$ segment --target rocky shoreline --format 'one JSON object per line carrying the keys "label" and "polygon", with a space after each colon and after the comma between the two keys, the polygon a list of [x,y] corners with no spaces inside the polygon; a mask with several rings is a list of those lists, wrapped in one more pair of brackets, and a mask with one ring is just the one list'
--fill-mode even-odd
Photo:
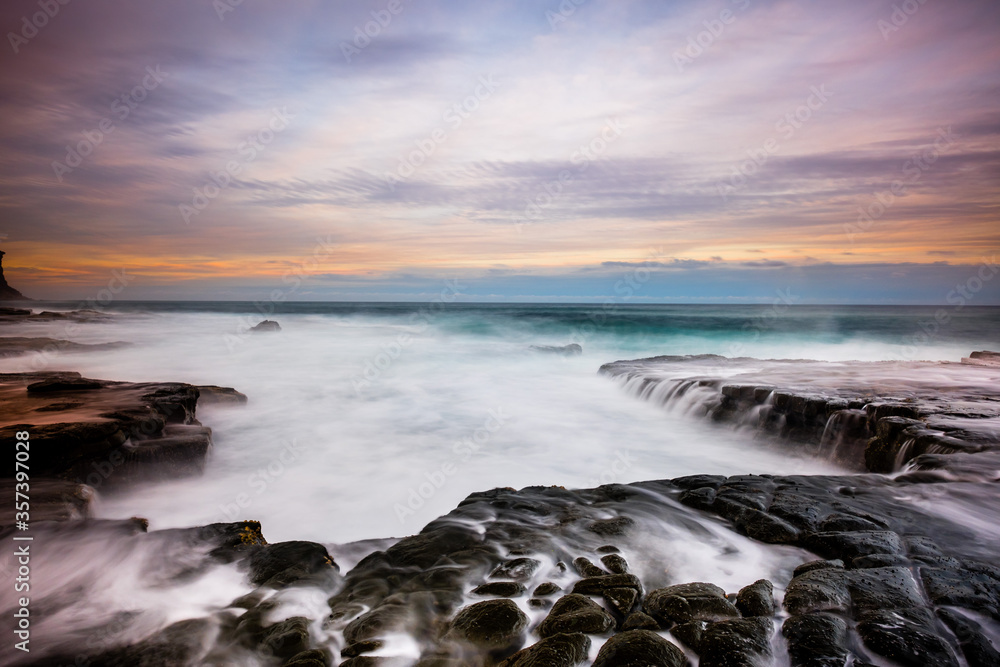
{"label": "rocky shoreline", "polygon": [[[242,405],[248,399],[233,389],[172,383],[113,382],[54,372],[0,374],[1,436],[10,443],[21,429],[32,433],[32,529],[47,553],[69,553],[84,541],[97,541],[108,548],[156,553],[164,585],[187,581],[214,567],[237,571],[247,593],[198,615],[149,627],[131,615],[97,621],[86,633],[38,637],[37,650],[12,665],[284,665],[297,667],[418,665],[422,667],[566,665],[721,666],[780,664],[807,667],[842,665],[1000,665],[1000,620],[1000,532],[980,529],[1000,517],[996,491],[998,450],[987,426],[996,417],[997,396],[938,383],[937,395],[918,386],[874,392],[775,386],[756,362],[690,357],[618,362],[600,369],[645,398],[691,392],[713,421],[740,421],[821,452],[832,420],[857,416],[849,436],[839,438],[840,453],[875,471],[907,465],[905,473],[816,476],[696,476],[578,490],[539,486],[476,493],[411,537],[348,546],[297,541],[267,544],[266,527],[251,521],[151,532],[143,519],[118,521],[90,519],[96,495],[140,491],[145,481],[200,473],[212,446],[211,431],[196,418],[197,407],[211,401]],[[723,565],[716,581],[690,580],[676,545],[695,545]],[[751,548],[781,563],[769,579],[739,580]],[[72,593],[35,601],[42,616],[59,616],[75,601]],[[12,510],[4,510],[0,534],[8,538],[14,529]],[[713,378],[704,364],[744,365]],[[13,470],[6,469],[0,485],[13,496]],[[302,602],[309,597],[325,600],[322,613]],[[995,372],[967,363],[961,372]]]}

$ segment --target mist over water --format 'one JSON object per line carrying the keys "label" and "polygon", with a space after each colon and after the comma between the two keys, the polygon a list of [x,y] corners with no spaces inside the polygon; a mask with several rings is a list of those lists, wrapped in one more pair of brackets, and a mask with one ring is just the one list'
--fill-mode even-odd
{"label": "mist over water", "polygon": [[[72,340],[84,342],[130,341],[131,347],[107,352],[2,360],[1,370],[64,369],[99,378],[138,381],[177,381],[234,387],[250,396],[248,407],[209,406],[199,409],[199,418],[214,429],[215,447],[203,477],[150,485],[123,494],[99,496],[98,515],[111,518],[147,517],[153,529],[253,518],[262,521],[268,540],[304,539],[330,543],[411,534],[473,492],[500,486],[557,485],[575,488],[701,473],[817,473],[837,470],[828,462],[802,457],[743,433],[640,401],[595,372],[606,361],[664,354],[714,354],[776,358],[881,360],[907,358],[956,361],[973,349],[996,347],[982,332],[997,331],[999,309],[964,309],[916,348],[912,342],[933,320],[935,309],[901,308],[726,306],[618,306],[610,312],[597,306],[418,304],[282,304],[271,318],[280,321],[282,332],[247,334],[244,327],[265,318],[250,304],[172,303],[118,304],[114,321],[74,325]],[[34,323],[10,334],[63,337],[64,323]],[[532,345],[563,345],[581,343],[584,354],[570,357],[531,350]]]}

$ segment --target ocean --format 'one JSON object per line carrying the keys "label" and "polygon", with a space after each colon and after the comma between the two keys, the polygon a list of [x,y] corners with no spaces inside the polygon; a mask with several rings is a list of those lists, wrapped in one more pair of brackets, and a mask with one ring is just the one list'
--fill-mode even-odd
{"label": "ocean", "polygon": [[[133,381],[170,381],[231,386],[250,397],[247,407],[206,406],[198,417],[213,429],[214,449],[203,477],[147,485],[122,494],[100,494],[96,515],[107,518],[146,517],[152,530],[250,518],[261,520],[270,541],[301,539],[330,543],[413,534],[473,492],[498,487],[554,485],[576,488],[702,473],[829,473],[841,470],[832,462],[797,452],[743,430],[636,399],[596,370],[606,362],[660,355],[714,354],[764,359],[957,361],[973,350],[1000,348],[1000,308],[938,307],[761,305],[477,304],[454,302],[444,295],[428,303],[115,302],[105,309],[113,319],[87,323],[29,323],[8,327],[9,335],[46,336],[88,343],[128,341],[131,347],[72,355],[42,353],[0,360],[0,371],[75,370],[88,377]],[[247,328],[265,319],[278,321],[281,332],[251,333]],[[531,347],[579,344],[583,354],[571,355]],[[44,309],[76,308],[78,303],[46,303]]]}

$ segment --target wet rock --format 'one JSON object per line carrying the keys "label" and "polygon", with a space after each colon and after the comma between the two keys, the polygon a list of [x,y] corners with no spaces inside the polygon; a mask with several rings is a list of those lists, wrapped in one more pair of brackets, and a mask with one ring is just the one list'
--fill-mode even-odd
{"label": "wet rock", "polygon": [[339,568],[330,556],[326,548],[320,544],[302,541],[291,541],[269,545],[253,553],[249,560],[251,582],[257,585],[263,585],[278,588],[319,573],[338,572]]}
{"label": "wet rock", "polygon": [[246,405],[248,402],[248,397],[244,394],[232,388],[212,385],[200,385],[196,387],[199,391],[198,405]]}
{"label": "wet rock", "polygon": [[464,642],[485,650],[502,650],[520,647],[528,622],[527,616],[509,599],[500,599],[476,603],[460,610],[453,620],[448,634],[450,638]]}
{"label": "wet rock", "polygon": [[342,658],[349,658],[356,657],[365,653],[377,650],[384,646],[384,642],[380,640],[367,640],[358,642],[345,647],[341,652]]}
{"label": "wet rock", "polygon": [[257,333],[264,332],[277,332],[282,330],[278,322],[269,320],[265,320],[250,328],[249,331]]}
{"label": "wet rock", "polygon": [[786,639],[792,667],[844,667],[848,657],[848,630],[846,620],[831,614],[821,612],[791,617],[782,625],[782,634]]}
{"label": "wet rock", "polygon": [[623,557],[617,554],[609,554],[602,557],[601,560],[602,564],[607,568],[609,572],[616,574],[628,574],[628,563]]}
{"label": "wet rock", "polygon": [[329,651],[322,649],[313,649],[304,651],[295,655],[282,664],[282,667],[329,667],[332,663],[332,657]]}
{"label": "wet rock", "polygon": [[603,570],[588,559],[583,557],[579,557],[573,560],[574,569],[583,577],[599,577],[609,574]]}
{"label": "wet rock", "polygon": [[619,587],[621,588],[609,588],[604,591],[603,597],[609,607],[623,617],[627,615],[635,607],[639,600],[639,591],[633,588]]}
{"label": "wet rock", "polygon": [[675,645],[650,630],[629,630],[615,635],[602,646],[592,667],[687,667],[689,663],[682,651]]}
{"label": "wet rock", "polygon": [[404,628],[410,616],[407,606],[398,600],[387,600],[350,622],[344,629],[345,642],[350,645],[371,639],[381,637]]}
{"label": "wet rock", "polygon": [[847,574],[848,587],[855,612],[861,614],[871,611],[916,609],[924,606],[923,596],[909,569],[902,567],[885,567],[852,571]]}
{"label": "wet rock", "polygon": [[624,587],[635,589],[641,593],[641,584],[638,578],[631,574],[603,574],[605,575],[585,578],[576,582],[572,590],[572,593],[584,595],[602,595],[607,589]]}
{"label": "wet rock", "polygon": [[603,537],[608,537],[625,536],[635,527],[636,523],[634,520],[628,517],[621,516],[615,518],[597,521],[593,522],[588,528],[589,531],[594,533]]}
{"label": "wet rock", "polygon": [[691,621],[686,623],[680,624],[675,626],[670,630],[671,634],[697,654],[701,652],[701,643],[703,635],[709,624],[707,621]]}
{"label": "wet rock", "polygon": [[292,617],[265,628],[260,647],[266,652],[275,656],[288,658],[307,650],[309,642],[309,619],[302,617]]}
{"label": "wet rock", "polygon": [[534,598],[530,598],[527,602],[528,606],[534,609],[548,609],[552,607],[553,603],[552,599],[542,598],[544,599]]}
{"label": "wet rock", "polygon": [[706,583],[691,583],[671,586],[655,590],[649,593],[644,601],[643,610],[666,627],[675,623],[679,624],[695,620],[716,621],[728,618],[740,617],[739,610],[726,598],[725,591],[715,585]]}
{"label": "wet rock", "polygon": [[498,667],[573,667],[586,660],[591,644],[590,638],[580,633],[560,633],[544,639],[531,646],[521,650],[503,661]]}
{"label": "wet rock", "polygon": [[627,616],[621,626],[622,631],[639,629],[654,630],[659,630],[659,624],[655,619],[640,611],[634,611]]}
{"label": "wet rock", "polygon": [[[206,643],[213,631],[211,622],[206,619],[191,619],[175,623],[144,639],[130,646],[116,648],[99,655],[88,657],[85,664],[113,667],[171,667],[182,664],[194,664],[199,662]],[[64,664],[79,664],[79,656],[66,660]],[[47,664],[63,664],[62,660]]]}
{"label": "wet rock", "polygon": [[766,661],[771,655],[771,636],[773,632],[773,623],[769,618],[755,617],[756,618],[724,620],[709,624],[702,635],[700,643],[700,667],[756,667]]}
{"label": "wet rock", "polygon": [[808,572],[821,569],[830,569],[828,568],[844,569],[844,561],[837,559],[835,560],[815,560],[804,563],[796,567],[793,573],[793,577],[797,577]]}
{"label": "wet rock", "polygon": [[596,551],[603,554],[609,554],[620,553],[620,549],[613,545],[606,545],[599,547]]}
{"label": "wet rock", "polygon": [[523,583],[515,582],[490,582],[479,586],[472,590],[471,593],[478,596],[491,596],[509,598],[523,596],[527,590]]}
{"label": "wet rock", "polygon": [[849,560],[854,558],[879,554],[902,554],[903,548],[899,535],[890,531],[856,531],[853,532],[817,533],[809,536],[806,541],[807,548],[827,557]]}
{"label": "wet rock", "polygon": [[497,567],[489,576],[490,578],[505,579],[510,579],[516,581],[528,581],[541,566],[541,562],[531,558],[521,557],[506,562]]}
{"label": "wet rock", "polygon": [[865,569],[899,566],[905,566],[909,564],[909,559],[904,556],[896,554],[875,554],[871,555],[857,557],[851,560],[851,569]]}
{"label": "wet rock", "polygon": [[769,617],[773,616],[774,612],[773,586],[769,580],[761,579],[739,591],[735,604],[736,607],[744,617],[764,616]]}
{"label": "wet rock", "polygon": [[976,568],[980,571],[965,568],[921,567],[920,576],[928,595],[936,605],[956,606],[971,609],[1000,621],[1000,577],[992,575],[987,569]]}
{"label": "wet rock", "polygon": [[784,598],[784,606],[793,615],[819,611],[833,611],[846,613],[850,610],[851,600],[848,585],[848,574],[841,568],[822,568],[808,571],[793,578],[786,590]]}
{"label": "wet rock", "polygon": [[948,643],[934,633],[934,629],[923,614],[901,610],[873,612],[865,615],[858,624],[857,630],[867,647],[879,655],[886,657],[905,667],[923,667],[930,665],[945,667],[955,667],[959,664]]}
{"label": "wet rock", "polygon": [[532,595],[536,597],[545,597],[556,593],[562,590],[559,586],[551,582],[544,582],[538,585],[533,592]]}
{"label": "wet rock", "polygon": [[968,618],[954,611],[947,609],[939,609],[936,614],[953,632],[970,667],[995,667],[1000,664],[1000,654],[983,632],[982,626]]}
{"label": "wet rock", "polygon": [[737,526],[750,537],[771,544],[788,544],[795,543],[801,536],[799,529],[787,522],[777,517],[759,510],[748,510],[737,520]]}
{"label": "wet rock", "polygon": [[580,632],[588,634],[604,634],[615,627],[615,620],[607,611],[586,596],[574,594],[570,594],[558,599],[548,615],[537,628],[538,635],[542,637],[548,637],[561,633],[569,633]]}

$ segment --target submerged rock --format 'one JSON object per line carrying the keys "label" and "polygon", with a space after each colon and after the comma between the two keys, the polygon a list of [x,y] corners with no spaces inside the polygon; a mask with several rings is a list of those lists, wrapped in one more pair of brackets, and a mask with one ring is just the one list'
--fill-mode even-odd
{"label": "submerged rock", "polygon": [[282,330],[278,322],[270,320],[264,320],[249,329],[252,332],[258,333],[265,332],[277,332]]}
{"label": "submerged rock", "polygon": [[559,633],[544,639],[531,646],[521,650],[500,663],[499,667],[574,667],[587,659],[591,644],[590,638],[581,633]]}
{"label": "submerged rock", "polygon": [[689,663],[683,652],[675,645],[650,630],[629,630],[616,635],[604,643],[592,667],[687,667]]}
{"label": "submerged rock", "polygon": [[548,637],[562,633],[572,633],[603,634],[615,627],[615,620],[607,611],[586,596],[575,594],[569,594],[557,600],[548,615],[537,628],[537,633],[542,637]]}
{"label": "submerged rock", "polygon": [[574,356],[582,354],[583,350],[581,345],[575,343],[562,346],[532,345],[531,348],[533,351],[552,354],[556,354],[566,356]]}

